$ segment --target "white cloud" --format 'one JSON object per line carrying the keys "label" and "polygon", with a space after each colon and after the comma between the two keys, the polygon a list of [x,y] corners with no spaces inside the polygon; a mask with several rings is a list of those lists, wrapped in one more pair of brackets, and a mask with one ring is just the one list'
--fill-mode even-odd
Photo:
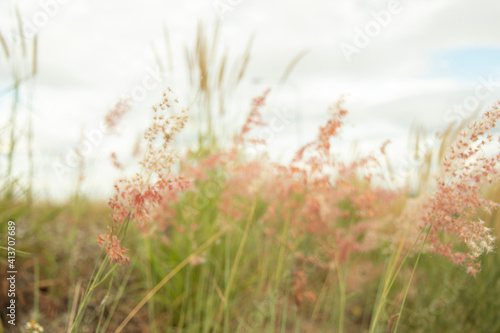
{"label": "white cloud", "polygon": [[[231,56],[243,52],[248,38],[255,31],[256,36],[248,79],[258,79],[259,84],[244,84],[232,104],[234,112],[245,115],[251,97],[260,94],[263,86],[275,84],[292,58],[304,48],[310,52],[298,63],[288,82],[297,92],[294,102],[306,120],[299,133],[312,132],[324,117],[327,106],[335,102],[339,95],[346,93],[353,123],[360,123],[364,134],[352,130],[364,140],[385,135],[401,138],[401,134],[413,121],[433,129],[443,125],[442,115],[446,108],[473,92],[475,81],[466,86],[452,78],[428,76],[433,68],[433,54],[441,50],[482,46],[499,46],[498,38],[500,2],[492,0],[473,2],[465,0],[421,1],[401,1],[402,9],[380,33],[348,63],[339,48],[341,42],[352,42],[357,27],[362,28],[373,18],[371,12],[386,9],[390,1],[376,0],[367,1],[277,0],[244,0],[226,15],[221,25],[220,45],[229,47]],[[159,0],[71,0],[40,32],[39,55],[39,75],[37,79],[36,108],[47,121],[38,127],[37,137],[47,141],[42,146],[51,146],[56,132],[61,143],[55,145],[64,152],[63,144],[77,140],[82,123],[91,124],[101,117],[118,96],[135,85],[142,78],[145,66],[154,66],[156,61],[150,45],[155,45],[161,56],[166,56],[162,27],[165,23],[169,28],[175,70],[167,82],[182,92],[187,86],[187,72],[183,61],[185,45],[193,45],[198,19],[211,23],[218,16],[210,0],[163,1]],[[0,29],[4,32],[13,25],[12,11],[4,1],[0,6]],[[22,1],[21,10],[28,19],[40,10],[38,1]],[[0,83],[8,82],[8,68],[0,57]],[[142,104],[133,117],[145,122],[149,108]],[[296,140],[281,139],[285,142],[300,142]]]}

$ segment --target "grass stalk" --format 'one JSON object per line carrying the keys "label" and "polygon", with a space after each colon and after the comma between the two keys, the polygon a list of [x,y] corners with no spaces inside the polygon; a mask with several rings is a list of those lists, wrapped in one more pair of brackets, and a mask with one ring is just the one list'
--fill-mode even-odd
{"label": "grass stalk", "polygon": [[111,293],[111,289],[113,285],[113,281],[114,281],[113,277],[112,277],[109,282],[109,283],[106,294],[102,301],[101,300],[100,308],[100,312],[99,319],[97,325],[96,332],[99,332],[100,327],[104,317],[104,313],[106,308],[106,305]]}
{"label": "grass stalk", "polygon": [[419,251],[414,265],[412,271],[410,278],[408,282],[400,309],[397,321],[394,329],[394,333],[396,333],[401,319],[405,303],[411,284],[412,281],[422,253],[423,252],[423,248],[430,233],[432,226],[429,226],[425,237],[422,243],[421,247]]}
{"label": "grass stalk", "polygon": [[[256,198],[255,198],[252,205],[245,227],[240,244],[239,245],[237,253],[233,264],[231,270],[228,283],[224,293],[224,300],[221,305],[226,313],[226,318],[224,326],[228,331],[229,310],[228,299],[229,301],[229,296],[237,271],[238,271],[239,263],[241,259],[243,251],[248,235],[250,226],[253,219],[254,214],[256,205]],[[221,312],[221,308],[219,312]]]}
{"label": "grass stalk", "polygon": [[104,324],[103,325],[101,332],[104,333],[108,331],[108,327],[110,323],[114,313],[122,296],[126,289],[128,281],[130,278],[132,271],[133,267],[134,267],[136,262],[136,258],[134,258],[129,266],[124,278],[120,284],[120,286],[112,304],[111,308],[109,309],[107,318]]}
{"label": "grass stalk", "polygon": [[387,301],[387,297],[401,269],[416,245],[420,239],[423,229],[422,229],[416,239],[397,267],[397,263],[402,251],[406,238],[404,238],[400,241],[396,252],[392,254],[389,260],[384,276],[381,281],[382,289],[379,288],[373,311],[374,315],[370,324],[370,333],[373,333],[377,326],[378,322],[381,312]]}
{"label": "grass stalk", "polygon": [[346,284],[345,277],[342,271],[342,268],[339,261],[338,260],[337,256],[335,256],[337,277],[338,277],[339,294],[339,298],[340,304],[338,311],[339,316],[338,325],[338,333],[343,333],[344,331],[344,323],[346,303]]}
{"label": "grass stalk", "polygon": [[[154,287],[152,273],[153,258],[152,247],[150,237],[145,237],[145,247],[147,255],[145,271],[146,273],[146,284],[147,290],[151,290]],[[149,323],[152,332],[156,332],[155,313],[155,309],[154,302],[148,302],[148,309]]]}
{"label": "grass stalk", "polygon": [[218,239],[228,231],[228,228],[223,228],[195,250],[186,258],[180,263],[168,274],[151,290],[146,294],[143,298],[134,308],[117,328],[114,332],[117,333],[121,332],[128,323],[147,302],[174,276],[186,266],[192,259],[194,257],[200,254],[214,243]]}
{"label": "grass stalk", "polygon": [[40,289],[39,285],[40,277],[40,272],[39,261],[38,257],[35,257],[34,260],[34,314],[33,316],[35,321],[39,321],[38,320],[40,316],[39,306],[40,298],[39,299],[40,293]]}
{"label": "grass stalk", "polygon": [[276,274],[275,272],[273,291],[271,295],[273,295],[271,311],[270,316],[270,323],[268,329],[272,331],[275,329],[276,315],[276,301],[275,297],[278,297],[278,289],[282,281],[282,274],[285,257],[285,253],[286,245],[288,238],[290,221],[290,217],[291,216],[287,215],[285,220],[285,224],[282,233],[280,243],[280,248],[277,263]]}
{"label": "grass stalk", "polygon": [[71,333],[72,323],[74,322],[75,314],[76,312],[79,299],[80,290],[81,286],[81,280],[78,280],[77,284],[76,285],[75,290],[73,294],[73,300],[71,309],[70,314],[70,316],[68,324],[67,333]]}

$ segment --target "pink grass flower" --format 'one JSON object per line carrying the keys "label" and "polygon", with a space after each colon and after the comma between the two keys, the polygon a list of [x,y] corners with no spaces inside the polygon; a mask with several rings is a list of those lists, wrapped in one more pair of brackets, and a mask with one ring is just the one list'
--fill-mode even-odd
{"label": "pink grass flower", "polygon": [[[190,187],[190,182],[183,177],[172,174],[172,168],[177,160],[177,155],[169,147],[176,134],[184,128],[188,118],[187,109],[180,107],[178,102],[169,89],[163,96],[162,101],[153,107],[153,121],[143,134],[146,141],[146,150],[143,158],[139,163],[141,171],[132,177],[119,180],[115,185],[115,195],[110,198],[108,204],[113,211],[112,216],[115,223],[120,226],[129,215],[132,221],[137,221],[142,227],[153,221],[156,209],[162,209],[166,206],[163,201],[165,197],[169,197],[170,193],[182,191]],[[122,256],[125,252],[124,248],[120,246],[117,238],[101,238],[98,239],[102,246],[106,242],[106,249],[112,261],[124,263]],[[116,111],[114,115],[119,115],[121,111]],[[111,123],[114,118],[110,116]]]}
{"label": "pink grass flower", "polygon": [[101,247],[105,248],[111,263],[115,262],[119,264],[126,264],[130,263],[130,260],[126,254],[127,249],[121,246],[119,240],[116,235],[113,235],[113,228],[110,228],[104,237],[102,236],[98,236],[98,242]]}
{"label": "pink grass flower", "polygon": [[[450,148],[442,163],[444,172],[438,179],[438,185],[436,190],[430,198],[429,209],[423,220],[425,225],[430,226],[429,241],[434,252],[448,258],[453,262],[466,268],[468,273],[474,276],[480,271],[481,265],[479,258],[482,254],[491,252],[494,247],[494,238],[491,231],[477,215],[479,210],[491,211],[497,208],[497,204],[489,200],[481,198],[481,189],[484,184],[491,183],[494,179],[498,181],[498,164],[500,157],[498,150],[498,139],[489,133],[495,126],[500,116],[500,112],[497,104],[492,110],[485,113],[480,120],[469,125]],[[457,235],[463,245],[467,245],[469,251],[464,253],[455,251],[451,242],[443,243],[441,233]],[[488,153],[491,149],[495,153]]]}
{"label": "pink grass flower", "polygon": [[132,107],[130,101],[127,99],[120,99],[115,105],[106,115],[104,120],[107,128],[107,132],[114,134],[118,134],[116,128],[118,123],[131,108]]}

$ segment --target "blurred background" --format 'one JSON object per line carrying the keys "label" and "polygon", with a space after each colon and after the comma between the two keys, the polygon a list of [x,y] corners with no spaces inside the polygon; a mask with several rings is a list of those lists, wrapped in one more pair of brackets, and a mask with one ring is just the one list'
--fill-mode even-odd
{"label": "blurred background", "polygon": [[[0,1],[0,166],[13,180],[30,173],[36,196],[63,199],[72,192],[81,169],[70,156],[87,141],[82,192],[92,197],[105,198],[112,192],[112,184],[119,177],[109,158],[111,151],[125,161],[150,118],[152,105],[158,102],[163,91],[170,86],[184,105],[191,106],[193,114],[190,125],[178,145],[181,150],[195,143],[196,131],[209,123],[207,115],[197,114],[199,104],[208,103],[213,110],[213,130],[223,143],[239,130],[248,112],[252,98],[271,88],[268,115],[281,114],[284,126],[274,130],[269,148],[273,159],[288,161],[299,147],[316,136],[317,129],[328,117],[327,109],[343,95],[350,113],[336,150],[341,155],[351,151],[355,144],[357,151],[373,151],[389,138],[388,154],[396,171],[404,174],[416,161],[410,157],[411,133],[420,132],[427,137],[492,105],[500,96],[500,42],[498,38],[500,2],[434,1],[210,0],[200,1],[60,0],[18,1]],[[100,126],[108,111],[124,96],[131,100],[132,108],[118,125],[115,134],[105,134]]]}

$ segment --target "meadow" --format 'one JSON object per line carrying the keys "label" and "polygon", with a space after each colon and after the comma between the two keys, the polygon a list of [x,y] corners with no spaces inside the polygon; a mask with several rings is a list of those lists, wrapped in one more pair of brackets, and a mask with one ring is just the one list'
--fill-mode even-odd
{"label": "meadow", "polygon": [[[10,268],[6,249],[9,221],[16,222],[16,327],[8,324],[8,280],[0,279],[1,332],[250,332],[499,332],[500,258],[494,246],[500,225],[496,202],[500,199],[498,171],[500,137],[495,127],[500,116],[499,104],[490,106],[487,111],[441,130],[432,149],[422,149],[422,132],[412,133],[419,162],[410,172],[405,185],[388,187],[395,175],[385,151],[390,139],[377,150],[363,155],[353,153],[350,160],[338,159],[336,152],[348,113],[341,98],[325,111],[326,121],[318,129],[315,140],[297,149],[289,163],[277,163],[268,156],[266,139],[256,133],[270,126],[266,102],[274,90],[259,91],[249,103],[246,120],[230,139],[220,140],[215,129],[219,112],[209,109],[243,79],[249,53],[238,59],[239,70],[224,73],[225,63],[210,58],[210,44],[200,28],[197,43],[188,57],[198,102],[184,101],[169,87],[150,111],[150,125],[144,132],[142,149],[136,152],[136,171],[116,181],[114,193],[106,203],[78,192],[62,203],[37,197],[28,182],[11,178],[12,158],[16,150],[16,135],[7,135],[16,129],[16,98],[23,76],[13,77],[11,117],[2,138],[9,145],[0,201],[0,271],[3,277]],[[197,146],[177,151],[176,137],[188,129],[186,125],[196,117],[202,117],[206,126],[197,130]],[[129,107],[124,99],[105,117],[110,128],[117,126]],[[24,58],[28,74],[36,76],[36,56]],[[116,155],[111,156],[119,175],[123,166]],[[8,60],[13,51],[3,55]]]}

